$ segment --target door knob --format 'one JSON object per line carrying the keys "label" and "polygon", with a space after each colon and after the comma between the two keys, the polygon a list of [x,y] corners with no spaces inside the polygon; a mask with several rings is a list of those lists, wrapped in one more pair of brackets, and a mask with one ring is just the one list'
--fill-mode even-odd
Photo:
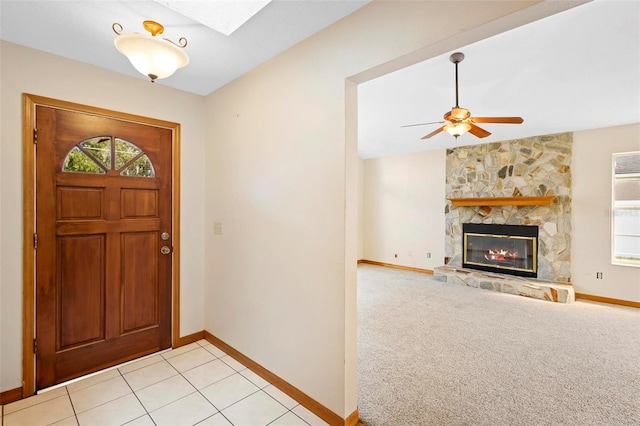
{"label": "door knob", "polygon": [[167,246],[162,246],[160,250],[161,252],[161,254],[166,255],[170,253],[171,253],[171,248]]}

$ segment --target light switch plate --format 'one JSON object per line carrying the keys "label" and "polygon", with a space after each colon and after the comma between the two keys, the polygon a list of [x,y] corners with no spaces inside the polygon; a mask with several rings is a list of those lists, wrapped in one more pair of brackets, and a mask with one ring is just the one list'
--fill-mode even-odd
{"label": "light switch plate", "polygon": [[214,222],[214,234],[222,234],[222,222]]}

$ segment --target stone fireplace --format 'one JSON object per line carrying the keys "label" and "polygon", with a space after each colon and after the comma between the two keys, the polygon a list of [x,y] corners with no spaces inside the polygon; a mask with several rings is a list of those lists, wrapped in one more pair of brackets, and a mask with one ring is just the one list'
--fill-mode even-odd
{"label": "stone fireplace", "polygon": [[[472,286],[568,303],[574,299],[571,283],[571,180],[572,132],[509,141],[458,147],[446,151],[446,172],[445,243],[446,265],[435,269],[436,278]],[[463,255],[464,238],[470,238],[463,225],[503,225],[536,228],[536,244],[513,241],[514,248],[491,248],[489,243],[498,241],[490,238],[482,243],[488,245],[476,249],[478,253]],[[535,249],[535,267],[522,267],[522,256],[530,257]],[[475,236],[470,237],[477,248],[480,241]],[[511,274],[518,269],[527,269],[520,274]],[[493,255],[488,250],[498,250]],[[507,265],[510,275],[505,275]]]}

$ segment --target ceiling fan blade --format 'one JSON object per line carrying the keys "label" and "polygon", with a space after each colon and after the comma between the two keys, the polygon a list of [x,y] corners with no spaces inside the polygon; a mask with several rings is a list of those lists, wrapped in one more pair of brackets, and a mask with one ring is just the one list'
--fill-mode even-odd
{"label": "ceiling fan blade", "polygon": [[469,130],[470,133],[479,138],[483,138],[489,136],[491,133],[479,127],[472,123],[469,123],[471,127]]}
{"label": "ceiling fan blade", "polygon": [[426,125],[437,124],[441,124],[445,122],[443,121],[439,121],[435,122],[431,122],[415,124],[405,125],[399,127],[409,127]]}
{"label": "ceiling fan blade", "polygon": [[427,139],[443,131],[444,130],[444,126],[442,126],[430,133],[421,138],[422,140]]}
{"label": "ceiling fan blade", "polygon": [[514,124],[518,124],[523,123],[523,118],[519,117],[471,117],[471,121],[475,123],[497,123]]}

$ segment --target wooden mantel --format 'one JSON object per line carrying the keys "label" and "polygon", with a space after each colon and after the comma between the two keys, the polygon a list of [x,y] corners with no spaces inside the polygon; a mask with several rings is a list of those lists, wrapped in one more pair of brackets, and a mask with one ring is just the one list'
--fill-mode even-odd
{"label": "wooden mantel", "polygon": [[551,205],[556,197],[557,196],[535,196],[529,197],[521,196],[519,197],[490,197],[484,198],[480,197],[474,198],[449,198],[454,207],[465,206],[521,206],[544,205]]}

